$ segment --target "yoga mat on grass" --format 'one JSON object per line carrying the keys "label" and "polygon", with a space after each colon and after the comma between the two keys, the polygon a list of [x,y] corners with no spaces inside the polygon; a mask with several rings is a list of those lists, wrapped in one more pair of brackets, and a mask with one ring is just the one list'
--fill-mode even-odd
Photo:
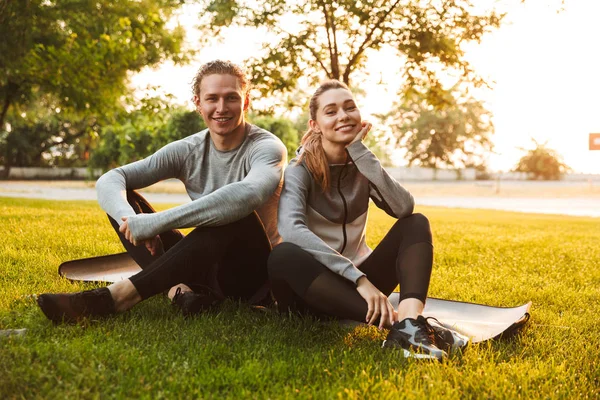
{"label": "yoga mat on grass", "polygon": [[[472,343],[476,343],[491,339],[511,336],[519,331],[528,321],[531,302],[514,307],[498,307],[480,304],[428,297],[423,314],[426,317],[434,317],[443,325],[448,328],[453,329],[471,338]],[[84,281],[115,282],[128,278],[142,270],[126,252],[118,254],[108,255],[64,262],[59,267],[59,274],[65,278],[77,281]],[[390,301],[394,307],[398,307],[399,293],[395,292],[389,296]]]}

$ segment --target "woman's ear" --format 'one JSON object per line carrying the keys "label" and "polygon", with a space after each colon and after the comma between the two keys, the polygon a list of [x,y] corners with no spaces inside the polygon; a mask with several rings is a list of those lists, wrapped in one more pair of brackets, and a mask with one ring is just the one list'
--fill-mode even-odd
{"label": "woman's ear", "polygon": [[308,124],[310,129],[318,133],[320,133],[320,130],[317,123],[313,120],[309,120]]}

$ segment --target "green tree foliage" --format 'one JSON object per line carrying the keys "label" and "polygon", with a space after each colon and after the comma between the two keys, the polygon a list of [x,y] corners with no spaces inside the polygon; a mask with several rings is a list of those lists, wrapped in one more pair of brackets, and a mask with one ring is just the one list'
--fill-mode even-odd
{"label": "green tree foliage", "polygon": [[165,144],[173,141],[181,139],[206,129],[205,123],[202,117],[195,110],[177,109],[175,112],[171,113],[167,123],[163,140]]}
{"label": "green tree foliage", "polygon": [[[170,29],[166,27],[166,22],[174,9],[180,5],[181,0],[151,0],[139,1],[125,0],[99,1],[75,0],[64,1],[48,0],[3,0],[0,4],[0,112],[0,130],[3,131],[14,124],[19,125],[18,116],[36,112],[35,103],[42,102],[59,115],[43,117],[52,120],[61,120],[62,115],[69,115],[69,119],[87,123],[90,130],[100,120],[111,116],[123,96],[129,92],[127,85],[129,73],[168,59],[180,62],[185,61],[186,53],[181,50],[185,31],[180,27]],[[6,137],[18,131],[11,130],[2,134],[5,138],[5,151],[12,152],[10,144],[20,139],[10,140]],[[5,152],[4,162],[9,168],[11,157]],[[29,118],[36,125],[35,118]]]}
{"label": "green tree foliage", "polygon": [[252,0],[205,0],[207,12],[203,15],[207,37],[212,37],[224,27],[234,24],[263,28],[271,35],[264,44],[264,57],[258,57],[250,61],[253,83],[264,95],[295,90],[301,78],[307,78],[312,85],[324,78],[338,79],[348,84],[364,69],[369,55],[383,49],[392,49],[404,62],[404,67],[397,73],[405,78],[404,92],[410,93],[417,88],[429,88],[426,94],[433,101],[444,91],[437,77],[440,67],[460,72],[464,79],[476,83],[483,83],[474,73],[464,56],[462,45],[466,42],[479,42],[484,34],[499,26],[504,15],[493,10],[478,12],[470,0],[450,0],[430,1],[412,0],[372,1],[338,0],[334,1],[316,0],[264,0],[259,6]]}
{"label": "green tree foliage", "polygon": [[393,109],[389,114],[381,116],[382,122],[388,124],[397,138],[399,147],[405,149],[409,165],[415,164],[436,169],[443,168],[452,168],[475,167],[483,164],[486,156],[492,149],[492,143],[490,138],[494,130],[490,114],[481,102],[466,96],[461,96],[456,86],[451,90],[444,92],[442,103],[434,105],[427,102],[426,97],[418,94],[405,98],[400,102],[394,105]]}
{"label": "green tree foliage", "polygon": [[547,147],[547,142],[543,143],[539,143],[534,139],[532,139],[535,145],[534,149],[529,150],[521,149],[527,152],[519,161],[514,171],[519,172],[527,173],[529,178],[533,180],[560,180],[564,174],[571,170],[562,160],[559,154],[554,150]]}
{"label": "green tree foliage", "polygon": [[281,140],[287,148],[288,156],[288,161],[294,158],[296,149],[300,146],[300,136],[298,130],[292,121],[284,118],[279,118],[267,115],[260,116],[254,115],[249,115],[249,121],[254,124],[262,128],[271,132]]}
{"label": "green tree foliage", "polygon": [[53,110],[48,110],[43,103],[35,106],[33,112],[16,115],[11,119],[11,130],[0,132],[0,164],[22,167],[63,166],[83,166],[88,157],[92,139],[99,129],[97,121],[70,116],[65,113],[57,113]]}
{"label": "green tree foliage", "polygon": [[195,111],[190,111],[181,107],[170,107],[168,101],[155,98],[150,98],[144,100],[138,108],[118,117],[115,123],[102,127],[97,145],[93,150],[89,162],[90,167],[106,170],[141,159],[153,153],[170,142],[181,139],[198,132],[206,128],[201,116]]}

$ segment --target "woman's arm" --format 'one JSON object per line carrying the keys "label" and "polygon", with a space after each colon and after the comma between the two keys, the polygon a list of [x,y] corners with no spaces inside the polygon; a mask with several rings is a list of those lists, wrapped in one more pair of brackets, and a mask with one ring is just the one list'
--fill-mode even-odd
{"label": "woman's arm", "polygon": [[370,196],[378,207],[382,209],[391,216],[399,219],[412,214],[414,209],[414,197],[392,177],[384,169],[377,158],[365,145],[362,141],[355,141],[347,147],[347,151],[360,172],[370,181]]}

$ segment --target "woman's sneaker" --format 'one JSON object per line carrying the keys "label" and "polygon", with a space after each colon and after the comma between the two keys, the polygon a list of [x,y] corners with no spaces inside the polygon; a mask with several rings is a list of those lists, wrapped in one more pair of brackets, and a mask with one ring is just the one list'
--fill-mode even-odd
{"label": "woman's sneaker", "polygon": [[405,358],[429,359],[440,360],[444,357],[447,357],[447,353],[436,346],[433,329],[424,317],[418,315],[417,319],[409,318],[394,323],[382,345],[383,348],[391,348],[402,349]]}
{"label": "woman's sneaker", "polygon": [[467,347],[470,341],[469,337],[461,334],[451,329],[444,327],[440,322],[440,321],[433,317],[427,317],[425,318],[434,331],[434,339],[437,347],[449,353],[454,353]]}

